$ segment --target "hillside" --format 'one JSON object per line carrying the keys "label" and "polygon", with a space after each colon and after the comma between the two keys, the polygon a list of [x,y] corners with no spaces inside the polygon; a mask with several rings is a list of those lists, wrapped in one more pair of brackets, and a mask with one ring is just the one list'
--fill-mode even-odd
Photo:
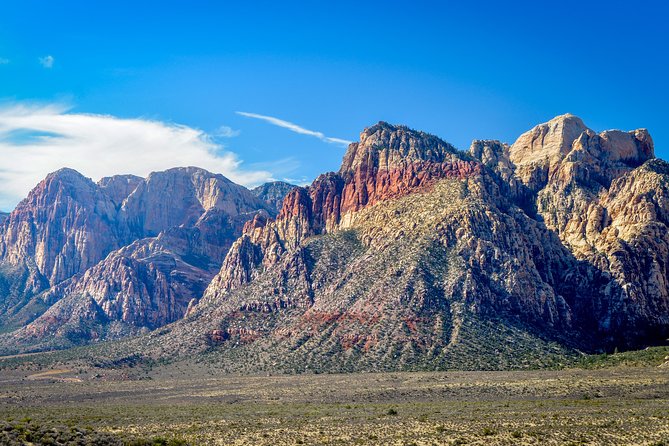
{"label": "hillside", "polygon": [[[153,329],[148,335],[104,347],[115,355],[135,354],[166,358],[203,354],[229,371],[317,371],[471,369],[555,367],[583,352],[622,350],[663,343],[669,334],[669,240],[667,233],[669,210],[669,163],[654,158],[653,141],[646,130],[594,132],[574,115],[562,115],[521,135],[514,144],[476,140],[465,153],[433,135],[381,122],[362,131],[360,141],[349,146],[339,171],[321,175],[308,187],[282,188],[287,194],[277,215],[271,209],[277,195],[267,186],[255,191],[267,200],[256,212],[238,212],[238,232],[229,231],[217,250],[173,241],[193,239],[174,229],[168,202],[139,188],[144,198],[118,208],[145,218],[115,218],[125,224],[104,243],[112,245],[129,232],[151,235],[110,251],[106,258],[51,291],[55,304],[30,324],[0,338],[6,352],[65,345],[43,340],[53,327],[69,327],[71,345],[98,338],[77,333],[91,321],[106,330],[99,338],[116,338]],[[118,283],[145,290],[138,301],[150,301],[156,294],[148,283],[178,291],[157,295],[176,311],[156,314],[116,299],[112,304],[99,297]],[[214,220],[206,228],[214,239],[222,227]],[[168,260],[160,259],[167,246],[179,246]],[[46,281],[63,274],[57,261]]]}

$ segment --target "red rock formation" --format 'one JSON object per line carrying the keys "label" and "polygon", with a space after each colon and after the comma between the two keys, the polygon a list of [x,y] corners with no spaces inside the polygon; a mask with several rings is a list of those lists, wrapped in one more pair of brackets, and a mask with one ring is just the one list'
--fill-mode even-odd
{"label": "red rock formation", "polygon": [[[294,189],[286,198],[277,220],[258,219],[245,227],[244,236],[234,244],[219,274],[207,289],[205,303],[245,314],[257,312],[280,313],[287,307],[285,295],[313,304],[302,314],[291,313],[273,330],[257,318],[255,327],[264,327],[267,336],[290,342],[306,337],[318,337],[329,329],[344,348],[380,349],[391,344],[379,337],[380,325],[389,324],[399,330],[395,340],[413,344],[419,349],[437,348],[439,341],[421,335],[451,320],[451,343],[457,342],[463,313],[494,316],[504,315],[553,333],[577,333],[583,345],[631,345],[664,336],[669,326],[669,294],[666,278],[669,261],[664,219],[669,215],[664,190],[668,182],[645,162],[653,157],[653,143],[646,130],[593,132],[578,118],[566,114],[523,134],[512,146],[493,141],[474,141],[468,157],[436,137],[383,123],[365,129],[359,142],[350,145],[339,172],[319,176],[309,188]],[[347,252],[329,251],[326,258],[318,248],[308,249],[304,246],[319,246],[320,236],[350,228],[365,248],[367,262],[343,271],[339,280],[318,269],[347,263]],[[392,289],[393,274],[404,277],[404,271],[390,272],[388,251],[396,252],[398,263],[411,265],[415,278],[403,283],[404,289]],[[424,271],[439,268],[437,258],[452,271],[447,277],[433,278]],[[355,274],[374,274],[384,272],[361,288],[350,284],[364,280]],[[354,321],[351,315],[359,311],[363,314],[376,315],[369,324]],[[432,314],[443,294],[451,307]],[[263,291],[281,283],[281,293]],[[399,320],[390,314],[396,306],[403,315]],[[412,255],[434,257],[413,262]],[[439,254],[435,245],[445,248],[449,255]],[[397,298],[401,301],[390,304],[383,296]],[[640,253],[651,246],[653,256]],[[315,315],[328,315],[318,324]],[[354,287],[348,294],[338,290]],[[625,333],[629,340],[614,333]]]}
{"label": "red rock formation", "polygon": [[380,123],[367,129],[361,134],[359,143],[353,143],[348,149],[339,172],[345,183],[342,195],[341,213],[354,212],[364,207],[386,199],[400,196],[426,188],[443,178],[454,178],[463,179],[481,173],[481,166],[478,161],[465,159],[455,148],[435,137],[421,132],[412,131],[405,127]]}
{"label": "red rock formation", "polygon": [[381,201],[428,189],[438,181],[447,178],[463,179],[479,175],[482,170],[481,164],[434,136],[382,122],[363,131],[359,142],[350,145],[338,173],[321,174],[308,188],[295,187],[286,195],[280,212],[274,222],[255,222],[244,229],[245,237],[233,246],[218,277],[211,283],[209,295],[224,293],[251,280],[257,273],[256,269],[268,267],[277,263],[284,252],[296,249],[307,237],[349,226],[356,212]]}

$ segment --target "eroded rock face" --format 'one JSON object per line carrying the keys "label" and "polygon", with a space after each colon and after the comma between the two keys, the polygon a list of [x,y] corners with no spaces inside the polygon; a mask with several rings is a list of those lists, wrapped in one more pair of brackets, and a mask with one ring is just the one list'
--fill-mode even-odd
{"label": "eroded rock face", "polygon": [[[531,129],[510,146],[498,141],[475,140],[466,154],[435,137],[403,127],[380,123],[365,130],[358,143],[350,145],[339,171],[321,175],[308,187],[295,187],[287,193],[275,219],[271,206],[256,212],[243,210],[244,192],[231,201],[226,183],[214,176],[186,169],[175,178],[158,175],[127,193],[133,178],[106,180],[109,208],[125,216],[118,236],[145,234],[113,250],[102,262],[48,290],[55,303],[42,317],[12,335],[19,339],[75,335],[93,339],[115,337],[176,320],[158,333],[124,345],[155,356],[171,356],[215,349],[230,370],[382,370],[402,368],[497,368],[555,364],[574,347],[594,351],[647,345],[669,337],[669,164],[653,158],[653,142],[646,130],[594,132],[573,115],[564,115]],[[160,196],[159,189],[170,190],[172,201]],[[31,275],[29,265],[17,274]],[[84,321],[107,321],[90,327]]]}
{"label": "eroded rock face", "polygon": [[[9,284],[5,290],[0,287],[0,303],[5,310],[3,317],[8,321],[31,321],[35,309],[47,310],[23,331],[38,340],[45,332],[60,336],[75,331],[80,341],[105,338],[109,332],[104,326],[114,322],[125,328],[116,334],[128,333],[144,328],[155,328],[181,318],[192,301],[197,301],[223,261],[233,241],[241,234],[244,223],[259,212],[266,213],[273,210],[246,189],[222,177],[197,168],[178,168],[151,174],[147,179],[126,175],[103,178],[97,185],[74,171],[65,169],[50,175],[36,187],[8,218],[0,235],[0,276]],[[73,310],[82,304],[91,311]],[[85,324],[87,330],[77,331],[80,324]]]}
{"label": "eroded rock face", "polygon": [[208,211],[216,210],[230,216],[245,215],[251,214],[267,206],[248,190],[233,183],[221,175],[211,173],[194,167],[172,169],[162,172],[153,172],[145,181],[141,182],[125,200],[121,210],[121,218],[125,220],[132,231],[142,236],[150,235],[154,236],[167,228],[183,225],[194,226],[203,214]]}
{"label": "eroded rock face", "polygon": [[361,134],[359,143],[353,143],[348,149],[339,172],[344,181],[344,189],[342,195],[342,214],[353,212],[382,200],[403,195],[430,186],[437,180],[445,178],[456,178],[463,179],[480,172],[480,164],[472,160],[468,160],[451,145],[434,136],[381,122],[367,129]]}
{"label": "eroded rock face", "polygon": [[[434,136],[382,122],[363,131],[359,143],[350,144],[339,172],[320,175],[309,188],[296,187],[286,195],[280,212],[275,221],[265,220],[247,228],[257,235],[247,237],[244,241],[234,245],[223,269],[210,288],[210,301],[216,294],[227,292],[235,286],[245,283],[258,273],[253,271],[242,272],[247,266],[252,269],[269,267],[278,260],[283,252],[297,249],[305,238],[350,226],[358,211],[381,201],[428,189],[441,179],[450,178],[466,179],[471,176],[479,175],[482,169],[481,164]],[[248,258],[262,259],[249,263]]]}
{"label": "eroded rock face", "polygon": [[[486,320],[503,318],[509,324],[524,324],[547,338],[585,349],[633,347],[661,341],[669,332],[667,209],[668,169],[663,161],[653,160],[653,142],[646,130],[593,132],[576,116],[562,115],[525,133],[512,146],[496,141],[474,141],[467,156],[432,136],[381,123],[362,132],[360,142],[350,145],[339,172],[322,175],[308,188],[297,188],[287,195],[277,220],[256,219],[233,246],[221,270],[206,291],[202,306],[192,314],[207,314],[215,307],[216,318],[202,317],[219,335],[220,348],[239,341],[250,353],[272,349],[290,355],[296,345],[311,358],[324,358],[323,344],[378,357],[409,341],[413,353],[400,353],[398,358],[446,355],[465,349],[461,342],[484,349],[485,337],[471,329]],[[255,333],[253,337],[238,337],[242,325]]]}
{"label": "eroded rock face", "polygon": [[539,125],[520,136],[509,149],[509,159],[515,167],[516,176],[533,191],[537,192],[549,184],[566,184],[572,181],[587,185],[596,183],[606,187],[610,181],[631,168],[639,166],[645,161],[654,157],[652,138],[645,129],[626,132],[615,130],[602,132],[598,134],[586,127],[580,118],[568,114],[559,116],[544,124]]}
{"label": "eroded rock face", "polygon": [[140,177],[132,175],[114,175],[116,176],[102,178],[97,184],[108,197],[110,197],[115,206],[119,208],[125,199],[136,189],[138,185],[144,181],[144,179]]}
{"label": "eroded rock face", "polygon": [[62,169],[48,176],[16,207],[5,223],[0,245],[0,258],[4,262],[14,265],[33,263],[39,272],[50,284],[58,283],[94,265],[112,250],[121,246],[123,242],[119,230],[115,224],[116,209],[112,200],[89,179],[70,169]]}
{"label": "eroded rock face", "polygon": [[612,345],[639,345],[664,336],[669,322],[665,264],[669,259],[664,256],[667,249],[665,210],[666,180],[665,162],[654,159],[653,141],[645,129],[626,132],[617,130],[605,131],[598,134],[586,127],[580,119],[571,115],[562,115],[523,134],[510,148],[496,146],[498,150],[488,151],[472,146],[471,153],[484,161],[508,187],[514,197],[532,201],[537,215],[550,231],[554,231],[576,259],[584,261],[596,268],[601,274],[610,278],[603,292],[590,297],[592,303],[579,318],[592,319],[593,331]]}

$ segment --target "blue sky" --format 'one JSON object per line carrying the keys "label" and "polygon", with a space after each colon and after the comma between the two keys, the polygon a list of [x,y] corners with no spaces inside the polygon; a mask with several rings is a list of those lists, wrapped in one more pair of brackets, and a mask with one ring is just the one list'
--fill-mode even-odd
{"label": "blue sky", "polygon": [[[669,7],[662,1],[552,2],[318,2],[110,1],[4,1],[0,7],[0,107],[13,117],[18,106],[24,115],[41,112],[42,120],[68,113],[79,117],[52,129],[47,123],[30,131],[61,133],[75,125],[102,125],[101,120],[86,119],[89,114],[113,117],[117,126],[107,127],[107,140],[121,144],[133,137],[113,139],[132,122],[163,123],[165,132],[186,127],[202,133],[183,136],[211,145],[194,149],[231,156],[219,170],[250,186],[266,177],[308,182],[321,172],[337,169],[346,146],[327,139],[356,140],[361,129],[380,120],[405,124],[437,135],[465,150],[474,138],[492,138],[510,142],[531,126],[566,112],[577,114],[594,130],[648,128],[655,140],[657,156],[669,158],[668,102],[669,98]],[[175,156],[187,146],[166,148],[163,162],[212,162],[205,154],[183,158]],[[17,195],[37,173],[35,167],[13,191],[0,196],[0,209],[12,208]],[[317,133],[298,133],[253,116],[276,117]],[[63,165],[84,166],[84,149],[61,156]],[[135,166],[131,156],[126,171],[147,169],[154,164]],[[0,163],[0,173],[12,162],[5,151]],[[105,173],[93,167],[84,174],[94,177]],[[96,146],[90,135],[80,138],[76,141]],[[28,157],[22,163],[48,168]],[[114,151],[113,146],[101,144],[99,150]],[[109,163],[108,167],[123,170],[127,166]],[[15,132],[3,136],[6,141],[17,137]]]}

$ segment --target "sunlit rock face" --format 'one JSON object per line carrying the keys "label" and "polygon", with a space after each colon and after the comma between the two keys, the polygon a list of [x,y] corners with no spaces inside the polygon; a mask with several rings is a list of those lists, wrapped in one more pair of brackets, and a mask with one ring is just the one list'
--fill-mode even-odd
{"label": "sunlit rock face", "polygon": [[[0,262],[5,278],[13,285],[0,298],[5,310],[4,317],[25,321],[27,309],[57,303],[31,324],[31,331],[36,334],[57,333],[65,326],[74,330],[78,324],[93,328],[77,335],[84,339],[105,336],[105,324],[117,321],[130,327],[122,332],[145,328],[155,328],[181,318],[192,301],[197,301],[222,262],[232,243],[241,233],[244,223],[258,213],[271,214],[273,208],[248,190],[231,182],[224,177],[196,168],[188,167],[153,173],[147,179],[126,175],[104,178],[96,184],[69,168],[52,173],[36,187],[4,221],[0,235]],[[81,302],[86,295],[85,305],[94,307],[95,311],[82,312],[72,311],[73,301]],[[71,324],[73,317],[83,318]]]}
{"label": "sunlit rock face", "polygon": [[[513,144],[476,139],[465,153],[432,135],[382,122],[363,130],[359,141],[350,145],[337,172],[324,173],[306,188],[270,183],[251,192],[213,174],[192,168],[176,169],[142,178],[120,176],[101,180],[97,185],[77,175],[63,184],[47,179],[26,202],[43,200],[43,205],[26,206],[3,222],[2,253],[6,277],[22,277],[20,289],[35,309],[36,298],[47,306],[36,320],[19,311],[23,327],[0,338],[0,347],[44,344],[44,338],[83,341],[112,338],[163,327],[124,346],[147,355],[168,356],[216,351],[230,370],[373,370],[429,368],[519,368],[555,364],[575,349],[591,351],[645,346],[669,337],[669,201],[669,164],[654,158],[653,141],[646,130],[594,132],[574,115],[562,115],[525,132]],[[66,216],[67,223],[46,225],[34,223],[51,212]],[[57,258],[65,246],[79,256],[72,265]],[[36,240],[52,240],[59,241],[37,255]]]}
{"label": "sunlit rock face", "polygon": [[474,141],[466,154],[435,137],[383,122],[364,130],[359,141],[349,147],[339,172],[322,175],[308,188],[296,188],[286,197],[276,221],[261,217],[246,225],[243,236],[234,243],[219,273],[206,290],[201,309],[217,307],[216,330],[232,340],[242,325],[256,335],[243,338],[251,351],[272,347],[290,351],[296,341],[318,358],[323,344],[371,351],[370,356],[379,355],[409,341],[413,353],[458,351],[459,342],[485,343],[480,333],[462,334],[463,327],[471,327],[488,317],[500,317],[533,327],[544,335],[585,349],[637,346],[661,341],[669,328],[667,211],[666,188],[668,183],[666,163],[654,159],[652,140],[646,130],[593,132],[576,116],[562,115],[525,133],[512,145],[482,140]]}

